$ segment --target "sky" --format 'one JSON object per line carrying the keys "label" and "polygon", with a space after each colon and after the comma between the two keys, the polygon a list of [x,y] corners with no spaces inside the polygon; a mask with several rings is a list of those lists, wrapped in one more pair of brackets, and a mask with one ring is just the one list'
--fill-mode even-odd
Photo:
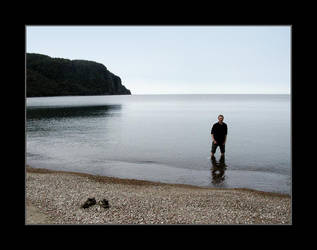
{"label": "sky", "polygon": [[134,94],[236,94],[244,93],[251,94],[259,93],[268,94],[291,94],[291,26],[215,26],[209,25],[199,26],[195,25],[189,26],[120,26],[89,26],[46,26],[26,25],[26,52],[43,54],[53,57],[94,61],[105,65],[107,69],[121,78],[123,84]]}

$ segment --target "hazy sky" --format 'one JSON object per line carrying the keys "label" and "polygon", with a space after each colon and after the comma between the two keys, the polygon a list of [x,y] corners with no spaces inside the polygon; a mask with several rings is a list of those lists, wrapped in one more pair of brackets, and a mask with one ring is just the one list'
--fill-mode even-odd
{"label": "hazy sky", "polygon": [[31,53],[38,53],[50,56],[71,59],[79,59],[95,61],[103,64],[113,73],[121,77],[122,83],[134,94],[221,93],[290,93],[291,89],[290,74],[291,60],[291,26],[285,26],[35,26],[26,26],[26,52]]}

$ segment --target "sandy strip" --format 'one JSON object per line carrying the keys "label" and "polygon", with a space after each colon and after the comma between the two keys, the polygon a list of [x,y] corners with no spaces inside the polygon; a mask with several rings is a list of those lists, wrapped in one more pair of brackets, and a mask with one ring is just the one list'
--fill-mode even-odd
{"label": "sandy strip", "polygon": [[[123,179],[78,173],[32,168],[28,166],[26,170],[26,225],[35,224],[155,224],[234,224],[291,224],[291,197],[287,195],[263,192],[246,189],[226,189],[208,188],[177,184],[168,184],[146,181]],[[94,197],[98,201],[105,199],[109,200],[110,208],[106,209],[97,204],[86,209],[80,207],[89,197]]]}

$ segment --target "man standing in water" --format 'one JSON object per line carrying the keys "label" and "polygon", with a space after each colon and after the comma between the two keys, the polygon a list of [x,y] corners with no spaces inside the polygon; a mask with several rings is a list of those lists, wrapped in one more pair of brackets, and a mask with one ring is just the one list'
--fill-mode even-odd
{"label": "man standing in water", "polygon": [[214,159],[214,155],[218,146],[220,147],[221,154],[221,158],[224,159],[225,147],[226,140],[227,136],[227,124],[223,122],[224,117],[223,115],[219,115],[218,118],[218,122],[214,124],[211,130],[212,145],[211,154],[211,159]]}

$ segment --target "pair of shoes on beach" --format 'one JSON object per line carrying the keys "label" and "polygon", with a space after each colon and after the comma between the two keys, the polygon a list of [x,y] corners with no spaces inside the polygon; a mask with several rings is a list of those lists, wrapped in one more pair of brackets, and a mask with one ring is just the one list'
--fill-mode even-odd
{"label": "pair of shoes on beach", "polygon": [[[96,204],[96,201],[94,197],[92,198],[88,198],[86,202],[80,207],[84,208],[87,208]],[[110,207],[109,202],[105,199],[102,200],[97,203],[102,207],[104,208],[108,208]]]}

